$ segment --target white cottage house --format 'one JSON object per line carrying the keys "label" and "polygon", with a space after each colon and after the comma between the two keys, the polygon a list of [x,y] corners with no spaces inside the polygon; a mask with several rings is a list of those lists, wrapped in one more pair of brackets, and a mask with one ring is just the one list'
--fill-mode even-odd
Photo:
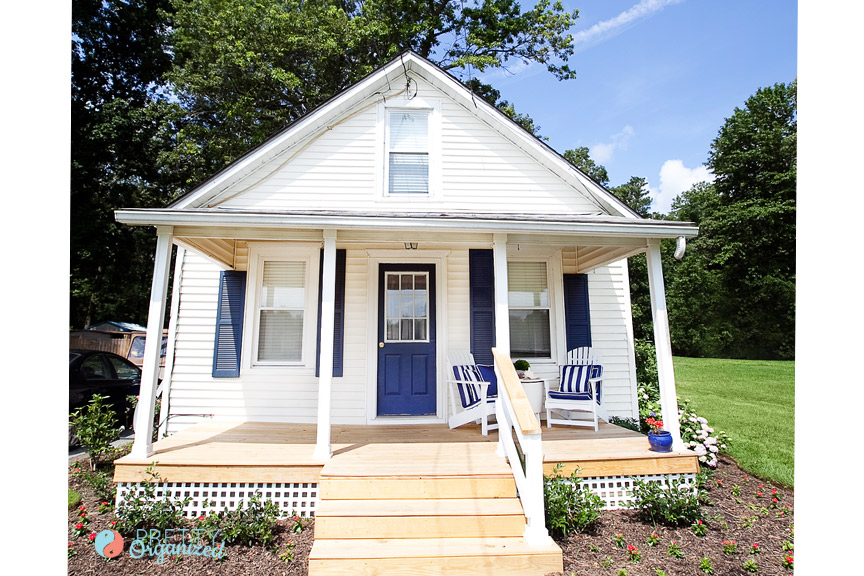
{"label": "white cottage house", "polygon": [[[695,457],[683,449],[677,427],[674,381],[659,250],[660,240],[693,238],[698,230],[690,224],[641,218],[610,193],[444,71],[412,52],[408,51],[299,120],[165,209],[123,209],[115,213],[119,223],[156,227],[157,243],[147,342],[158,342],[167,307],[172,245],[177,245],[159,431],[164,440],[151,442],[159,348],[147,348],[133,453],[118,463],[116,482],[135,483],[145,465],[159,461],[163,479],[206,490],[227,482],[242,488],[268,482],[275,486],[309,486],[317,495],[302,504],[317,513],[316,554],[310,562],[310,573],[338,573],[338,561],[358,558],[335,544],[327,548],[327,533],[341,543],[336,512],[325,516],[325,483],[348,476],[363,463],[387,470],[387,455],[416,480],[431,457],[421,451],[439,441],[465,446],[465,471],[489,459],[484,469],[511,468],[521,497],[519,539],[553,556],[542,523],[542,489],[537,520],[539,470],[559,462],[572,463],[593,478],[696,472]],[[664,417],[675,440],[675,451],[665,458],[647,451],[645,438],[604,423],[597,433],[557,426],[542,429],[526,407],[522,386],[498,360],[527,359],[536,377],[555,381],[570,349],[589,346],[602,357],[605,416],[638,417],[627,257],[647,252]],[[460,427],[458,440],[445,440],[449,419],[458,408],[447,395],[452,351],[470,351],[478,364],[493,364],[493,346],[501,386],[509,392],[496,409],[500,426],[514,431],[529,461],[523,473],[506,464],[509,434],[487,443],[477,427]],[[400,525],[377,539],[401,538],[412,531]],[[351,501],[378,498],[371,489]],[[493,534],[481,530],[460,543]],[[639,443],[628,453],[623,437]],[[356,521],[351,530],[375,531]],[[563,452],[550,460],[555,440]],[[420,452],[424,463],[408,463]]]}

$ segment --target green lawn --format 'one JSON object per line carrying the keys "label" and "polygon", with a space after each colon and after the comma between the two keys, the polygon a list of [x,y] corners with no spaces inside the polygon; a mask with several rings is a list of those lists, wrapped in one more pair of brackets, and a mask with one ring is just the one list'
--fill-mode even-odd
{"label": "green lawn", "polygon": [[794,361],[763,361],[689,358],[675,357],[674,364],[677,392],[680,399],[689,399],[696,412],[707,419],[712,428],[725,431],[732,439],[727,452],[738,461],[742,468],[756,476],[788,486],[794,486]]}

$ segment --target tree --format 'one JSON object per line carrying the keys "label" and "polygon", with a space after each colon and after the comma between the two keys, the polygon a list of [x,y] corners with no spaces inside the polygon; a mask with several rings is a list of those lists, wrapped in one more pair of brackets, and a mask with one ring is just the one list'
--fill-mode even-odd
{"label": "tree", "polygon": [[616,196],[642,217],[652,217],[649,210],[651,203],[647,182],[645,178],[633,176],[627,183],[610,189]]}
{"label": "tree", "polygon": [[694,186],[673,202],[672,218],[694,221],[700,228],[699,237],[690,242],[684,262],[672,264],[667,279],[673,346],[677,353],[704,356],[769,359],[794,358],[795,277],[795,213],[797,114],[796,82],[760,89],[726,120],[711,145],[708,163],[716,177],[714,183]]}
{"label": "tree", "polygon": [[158,155],[173,146],[169,112],[177,108],[160,99],[157,90],[162,75],[171,62],[164,45],[167,30],[163,12],[171,6],[167,0],[138,1],[98,0],[76,0],[73,4],[71,132],[71,273],[70,324],[82,327],[99,318],[114,318],[141,322],[145,319],[149,297],[148,281],[152,268],[153,238],[150,232],[117,225],[113,217],[114,208],[161,205],[166,201],[158,192],[167,175],[159,168]]}
{"label": "tree", "polygon": [[[315,107],[408,48],[456,75],[506,66],[514,60],[539,63],[560,79],[573,78],[575,74],[566,64],[574,49],[570,31],[578,12],[567,12],[559,1],[540,0],[534,8],[523,11],[515,0],[442,0],[422,3],[415,0],[273,0],[250,3],[244,0],[174,0],[176,12],[171,21],[175,62],[167,77],[188,115],[188,122],[178,136],[178,144],[170,160],[173,166],[195,167],[187,188],[256,146]],[[527,116],[517,114],[510,104],[496,96],[493,103],[535,135],[538,130]],[[490,86],[480,91],[488,101]]]}
{"label": "tree", "polygon": [[606,169],[603,165],[597,164],[590,157],[588,147],[579,147],[575,149],[567,150],[563,153],[563,157],[569,162],[585,174],[593,179],[594,181],[602,186],[607,186],[609,182],[609,178]]}

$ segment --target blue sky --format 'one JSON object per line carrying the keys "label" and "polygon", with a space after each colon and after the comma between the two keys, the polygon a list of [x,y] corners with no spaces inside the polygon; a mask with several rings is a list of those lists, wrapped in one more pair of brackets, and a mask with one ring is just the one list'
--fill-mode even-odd
{"label": "blue sky", "polygon": [[578,51],[569,63],[577,73],[576,80],[558,81],[541,66],[512,65],[510,72],[496,71],[481,76],[502,92],[502,97],[533,118],[552,147],[559,151],[587,145],[593,158],[607,168],[611,186],[623,184],[632,176],[646,177],[653,199],[652,210],[667,213],[674,197],[695,182],[711,177],[705,167],[710,145],[725,119],[759,88],[797,78],[797,0],[565,0],[567,9],[580,9],[574,33]]}

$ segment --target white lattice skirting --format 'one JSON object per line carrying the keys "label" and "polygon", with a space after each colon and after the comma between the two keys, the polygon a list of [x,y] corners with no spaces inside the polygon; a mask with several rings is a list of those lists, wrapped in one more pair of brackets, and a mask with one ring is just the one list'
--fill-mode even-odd
{"label": "white lattice skirting", "polygon": [[[191,499],[188,505],[184,508],[184,516],[193,518],[209,511],[233,510],[242,503],[246,503],[257,493],[262,501],[271,500],[287,515],[297,515],[303,517],[314,517],[318,502],[318,483],[174,483],[155,483],[155,498],[183,499],[187,497]],[[116,501],[118,507],[128,494],[138,491],[139,495],[142,489],[138,483],[118,483]],[[204,502],[211,503],[208,507],[204,508]]]}
{"label": "white lattice skirting", "polygon": [[601,497],[606,504],[606,509],[613,510],[627,508],[629,503],[633,501],[632,491],[635,479],[644,482],[655,482],[667,488],[670,482],[680,481],[682,485],[691,487],[695,492],[696,486],[696,475],[692,473],[687,474],[643,475],[634,477],[628,476],[600,477],[583,477],[582,485]]}

